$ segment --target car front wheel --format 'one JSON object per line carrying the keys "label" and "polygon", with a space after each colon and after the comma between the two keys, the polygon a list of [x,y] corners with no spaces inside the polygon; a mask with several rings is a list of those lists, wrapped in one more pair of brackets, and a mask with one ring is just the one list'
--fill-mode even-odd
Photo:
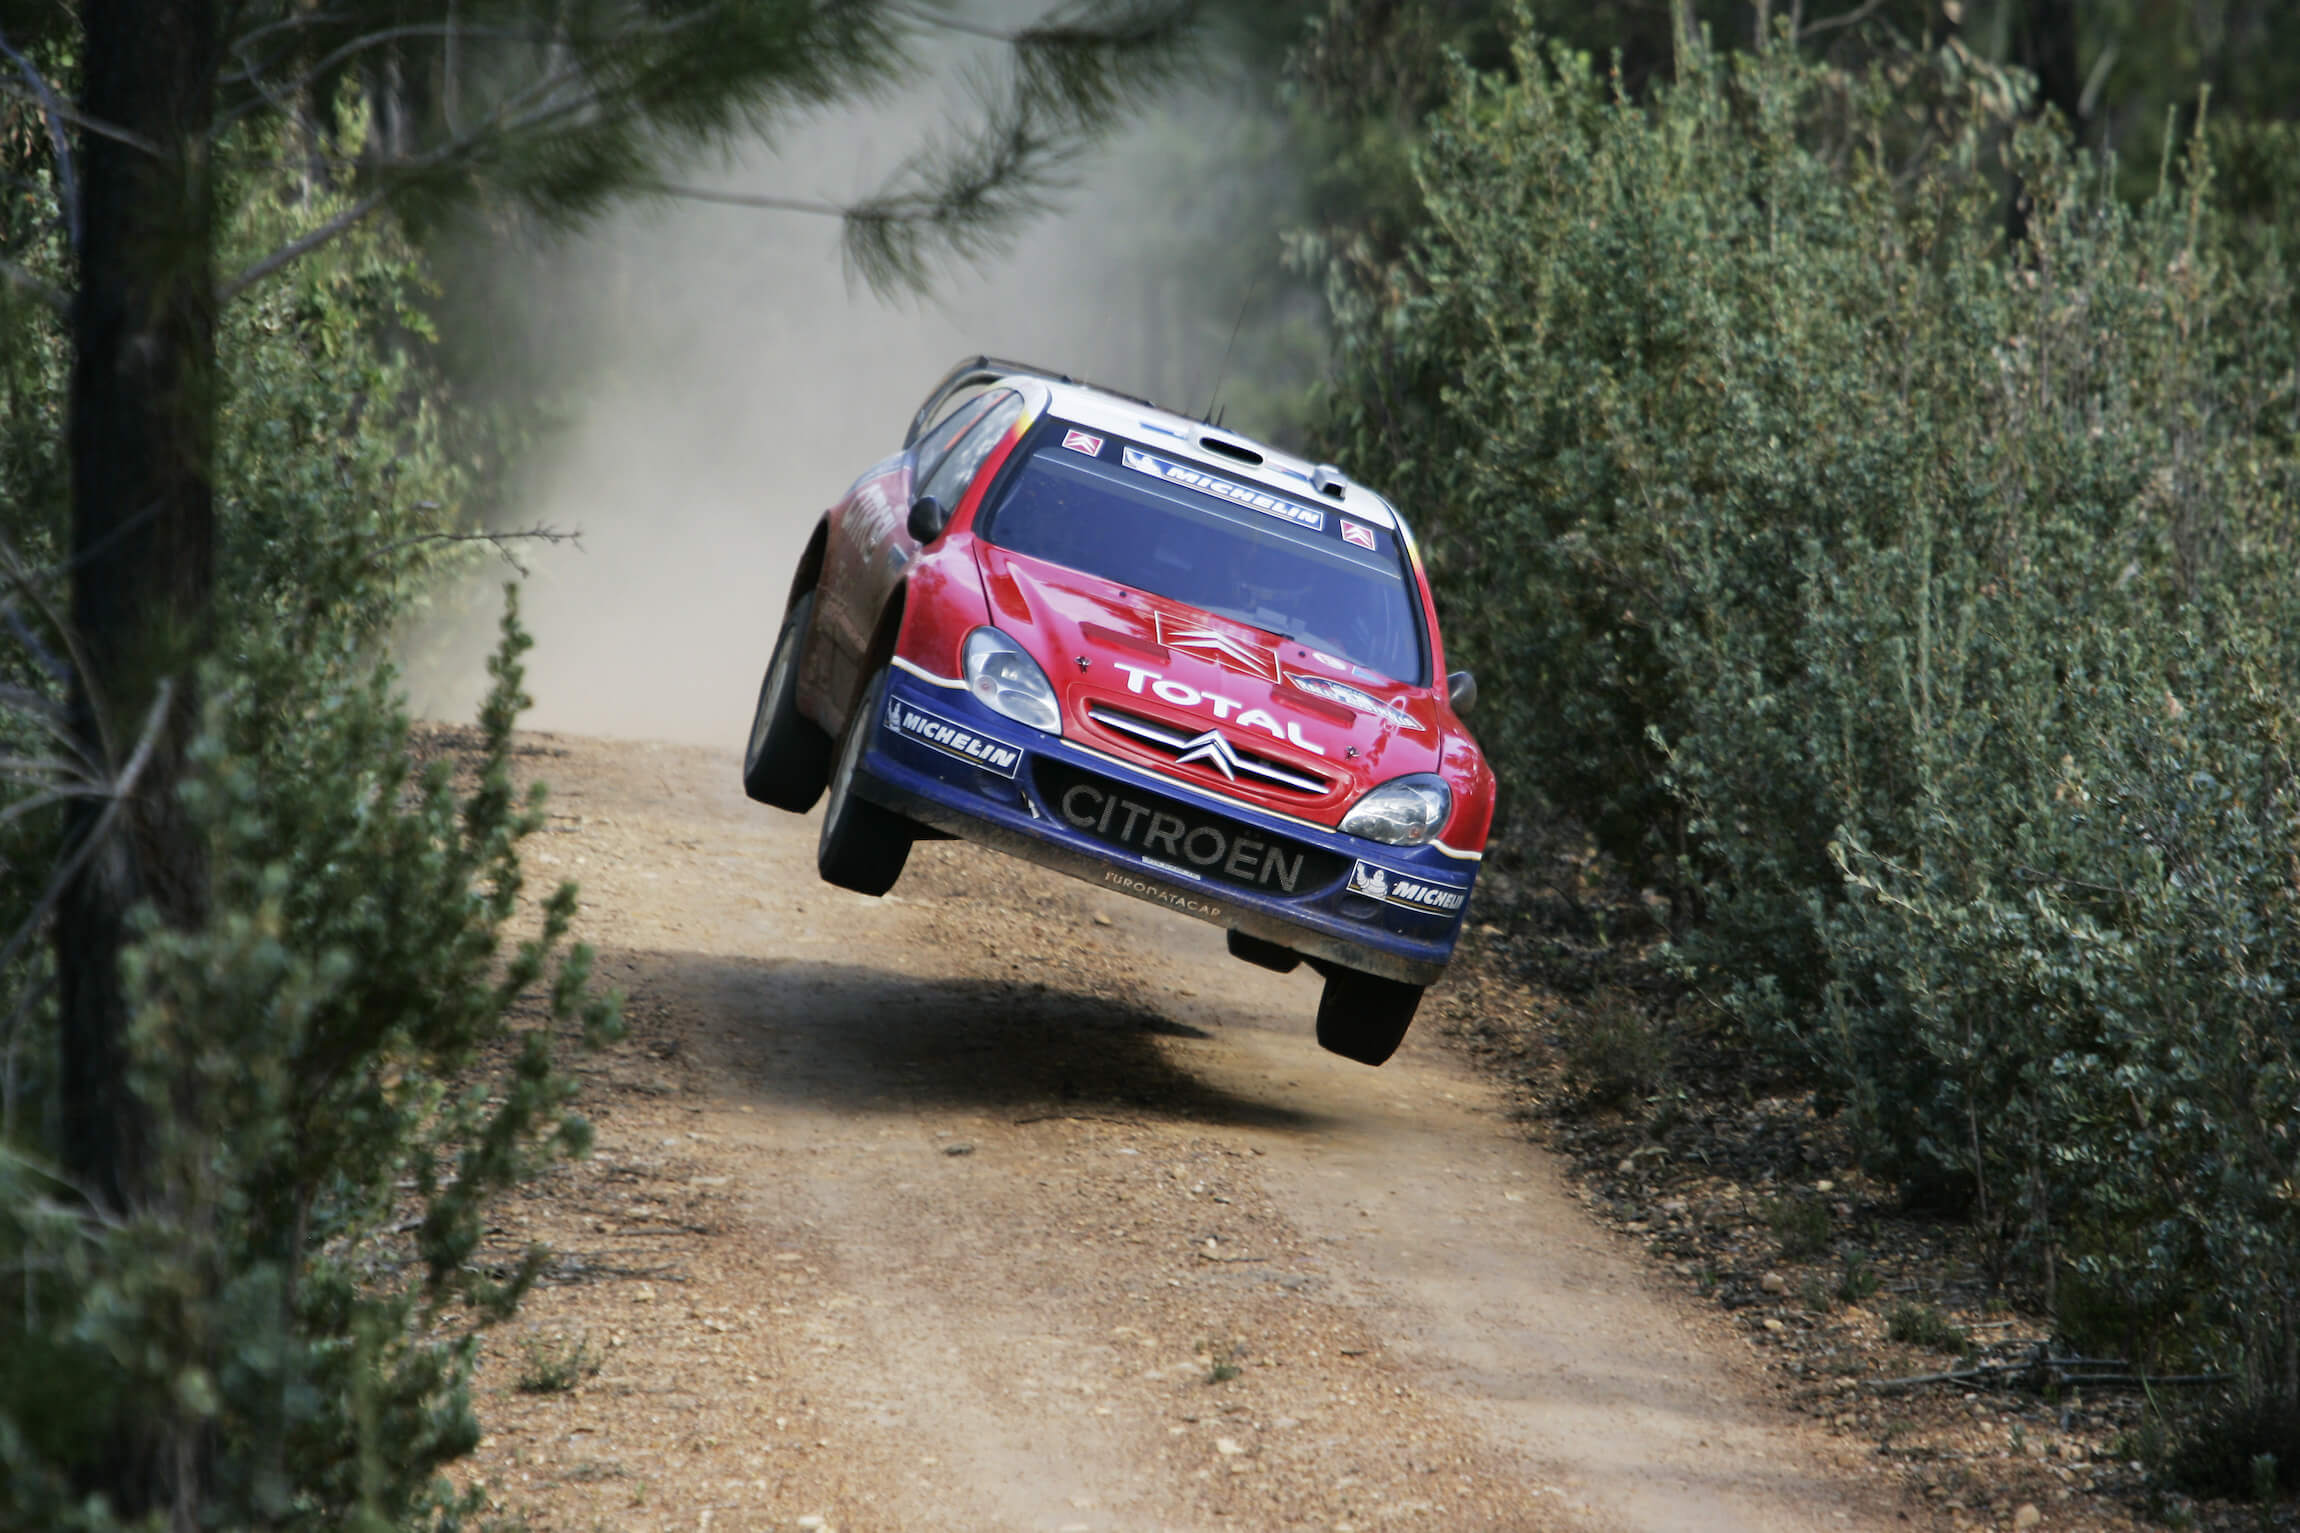
{"label": "car front wheel", "polygon": [[1412,1021],[1424,988],[1359,971],[1334,967],[1327,970],[1316,1023],[1316,1038],[1324,1049],[1368,1065],[1380,1065],[1396,1052]]}
{"label": "car front wheel", "polygon": [[794,602],[782,627],[762,685],[746,749],[742,777],[744,789],[751,799],[800,814],[810,810],[825,789],[832,746],[826,731],[800,713],[797,706],[798,674],[816,598],[811,590]]}
{"label": "car front wheel", "polygon": [[829,794],[818,847],[818,872],[826,882],[867,895],[884,895],[894,886],[904,868],[916,831],[907,819],[861,797],[854,791],[860,762],[883,707],[888,673],[883,667],[867,686],[844,731],[829,785]]}

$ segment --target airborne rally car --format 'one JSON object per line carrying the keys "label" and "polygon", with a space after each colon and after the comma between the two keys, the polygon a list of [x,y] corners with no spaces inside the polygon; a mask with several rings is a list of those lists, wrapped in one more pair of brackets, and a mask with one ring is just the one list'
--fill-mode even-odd
{"label": "airborne rally car", "polygon": [[1432,599],[1410,533],[1389,503],[1330,467],[1311,465],[1206,424],[1023,365],[978,357],[947,374],[911,420],[902,450],[869,469],[821,521],[801,561],[749,734],[742,781],[752,799],[803,813],[829,788],[817,863],[827,882],[874,895],[893,887],[915,839],[960,836],[1226,927],[1233,955],[1284,972],[1306,960],[1325,978],[1316,1036],[1327,1049],[1375,1065],[1390,1057],[1452,952],[1489,828],[1494,778],[1457,716],[1475,691],[1467,673],[1445,676]]}

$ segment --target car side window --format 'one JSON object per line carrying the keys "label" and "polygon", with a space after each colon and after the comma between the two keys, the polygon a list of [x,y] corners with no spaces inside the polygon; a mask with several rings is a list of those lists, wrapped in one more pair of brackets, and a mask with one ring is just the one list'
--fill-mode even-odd
{"label": "car side window", "polygon": [[953,511],[991,451],[1020,417],[1025,404],[1020,396],[1009,390],[985,398],[988,407],[957,444],[930,473],[918,494],[935,496],[948,509]]}
{"label": "car side window", "polygon": [[991,382],[972,382],[956,388],[936,403],[929,430],[942,424],[992,390],[994,386]]}
{"label": "car side window", "polygon": [[966,428],[979,419],[989,402],[987,397],[976,397],[952,411],[920,438],[915,450],[914,485],[922,486],[937,470],[954,442]]}

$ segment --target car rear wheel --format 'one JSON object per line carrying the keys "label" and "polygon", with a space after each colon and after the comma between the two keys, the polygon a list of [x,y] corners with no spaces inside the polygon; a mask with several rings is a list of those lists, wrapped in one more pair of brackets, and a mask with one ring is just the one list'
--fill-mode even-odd
{"label": "car rear wheel", "polygon": [[1235,930],[1227,932],[1227,949],[1233,957],[1279,973],[1290,973],[1302,963],[1302,954],[1281,945]]}
{"label": "car rear wheel", "polygon": [[1368,1065],[1380,1065],[1393,1055],[1408,1030],[1423,993],[1423,987],[1339,967],[1328,969],[1316,1021],[1316,1038],[1324,1049]]}
{"label": "car rear wheel", "polygon": [[826,882],[874,897],[889,892],[900,876],[916,833],[909,820],[856,794],[855,789],[860,760],[878,722],[889,674],[883,667],[867,686],[846,726],[829,783],[829,794],[818,847],[818,872]]}
{"label": "car rear wheel", "polygon": [[827,733],[797,710],[798,671],[816,598],[811,590],[794,602],[782,627],[761,687],[744,759],[742,783],[751,799],[800,814],[810,810],[823,792],[828,776],[832,743]]}

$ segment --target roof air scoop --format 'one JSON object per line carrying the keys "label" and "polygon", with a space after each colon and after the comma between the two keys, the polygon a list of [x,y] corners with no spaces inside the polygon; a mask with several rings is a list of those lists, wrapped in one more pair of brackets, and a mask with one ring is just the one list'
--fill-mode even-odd
{"label": "roof air scoop", "polygon": [[1318,492],[1338,500],[1345,498],[1346,488],[1349,482],[1346,475],[1336,465],[1322,464],[1313,468],[1312,483]]}
{"label": "roof air scoop", "polygon": [[1259,466],[1265,461],[1263,455],[1249,446],[1202,432],[1198,444],[1205,450],[1248,465]]}

